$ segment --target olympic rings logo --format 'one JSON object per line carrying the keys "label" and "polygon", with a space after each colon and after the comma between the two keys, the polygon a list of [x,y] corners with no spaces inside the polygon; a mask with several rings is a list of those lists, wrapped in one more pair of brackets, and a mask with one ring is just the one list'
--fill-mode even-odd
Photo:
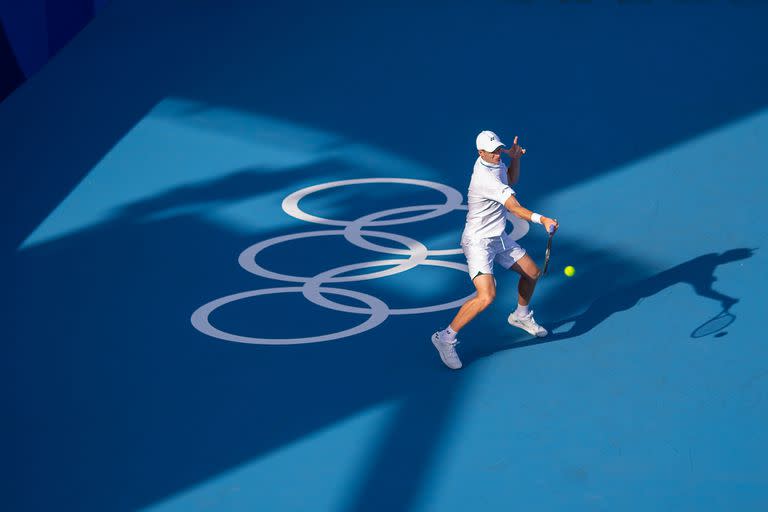
{"label": "olympic rings logo", "polygon": [[[216,299],[200,307],[192,314],[191,323],[199,332],[218,339],[243,343],[270,345],[287,345],[322,342],[344,338],[368,331],[383,323],[390,315],[409,315],[435,312],[457,308],[475,294],[445,303],[421,307],[400,309],[391,307],[377,297],[331,285],[380,278],[401,273],[420,265],[437,266],[467,272],[467,265],[430,257],[462,254],[461,248],[442,250],[431,250],[419,241],[400,235],[372,229],[426,220],[443,215],[455,210],[466,210],[461,193],[449,186],[431,181],[402,178],[365,178],[330,182],[301,189],[287,196],[282,203],[282,208],[289,216],[312,223],[337,228],[296,233],[272,238],[257,243],[245,249],[238,258],[241,268],[255,275],[296,285],[245,291]],[[210,315],[220,307],[247,298],[282,293],[300,293],[309,301],[319,306],[341,312],[367,316],[366,320],[355,327],[329,334],[299,338],[254,338],[226,332],[212,325],[209,320]],[[298,208],[300,200],[312,193],[337,187],[379,183],[393,183],[427,187],[441,192],[446,200],[441,204],[411,206],[385,210],[369,214],[352,221],[333,220],[309,214]],[[351,244],[377,253],[402,256],[406,258],[375,260],[337,267],[309,277],[278,273],[265,269],[256,262],[258,254],[265,249],[274,245],[300,239],[325,236],[342,236]],[[507,215],[514,228],[509,234],[516,241],[527,233],[529,226],[527,222]],[[366,307],[351,306],[332,301],[327,295],[349,297],[361,303]],[[371,239],[386,239],[402,245],[402,249],[391,248],[374,243]],[[375,267],[390,267],[383,270],[348,276],[344,275],[348,272]],[[393,215],[411,214],[410,216],[387,219]]]}

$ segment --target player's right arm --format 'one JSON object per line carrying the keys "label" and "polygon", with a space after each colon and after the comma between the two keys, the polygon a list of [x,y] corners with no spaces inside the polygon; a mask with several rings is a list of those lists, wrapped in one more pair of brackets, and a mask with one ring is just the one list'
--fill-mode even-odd
{"label": "player's right arm", "polygon": [[[514,215],[530,222],[532,221],[533,212],[522,206],[517,200],[513,193],[504,203],[504,207]],[[558,222],[554,219],[541,215],[541,223],[548,232],[550,232],[550,228],[554,233],[558,228]]]}

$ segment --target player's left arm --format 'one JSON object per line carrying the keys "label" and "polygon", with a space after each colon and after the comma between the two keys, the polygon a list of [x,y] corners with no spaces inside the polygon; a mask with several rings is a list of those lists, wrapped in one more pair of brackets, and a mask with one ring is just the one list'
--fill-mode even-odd
{"label": "player's left arm", "polygon": [[512,185],[516,184],[519,178],[520,170],[520,159],[523,154],[525,154],[526,150],[518,145],[518,136],[515,136],[513,144],[509,149],[504,151],[510,156],[511,161],[507,169],[508,184]]}
{"label": "player's left arm", "polygon": [[512,159],[508,167],[507,166],[507,171],[508,183],[511,185],[515,185],[519,179],[520,167],[520,162],[519,158],[517,159]]}

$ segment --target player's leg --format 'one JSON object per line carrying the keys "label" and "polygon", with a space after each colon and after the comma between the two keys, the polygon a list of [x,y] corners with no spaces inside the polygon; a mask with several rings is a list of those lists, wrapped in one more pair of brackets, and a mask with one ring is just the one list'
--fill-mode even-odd
{"label": "player's leg", "polygon": [[516,310],[508,316],[508,322],[512,325],[522,329],[537,337],[543,337],[548,334],[547,330],[537,324],[533,316],[533,312],[529,307],[536,285],[541,273],[537,265],[529,255],[526,254],[516,260],[510,268],[520,275],[518,286],[518,305]]}
{"label": "player's leg", "polygon": [[496,290],[493,274],[493,263],[496,249],[492,243],[486,239],[479,240],[462,240],[462,248],[467,259],[468,272],[477,291],[477,295],[463,304],[459,311],[448,326],[432,335],[432,342],[439,352],[442,360],[449,368],[456,369],[461,368],[461,363],[455,350],[455,346],[458,342],[456,338],[457,332],[494,301]]}
{"label": "player's leg", "polygon": [[535,289],[538,280],[541,274],[540,270],[536,264],[530,256],[526,254],[512,265],[511,269],[518,273],[521,276],[518,284],[518,304],[525,306],[529,305]]}
{"label": "player's leg", "polygon": [[455,349],[455,345],[459,342],[456,338],[458,331],[462,328],[493,302],[496,292],[493,274],[478,274],[473,281],[477,291],[476,296],[465,302],[447,328],[432,335],[432,343],[438,351],[443,362],[451,369],[461,368],[461,362]]}
{"label": "player's leg", "polygon": [[533,260],[519,244],[507,236],[504,236],[504,250],[495,255],[495,261],[504,268],[515,271],[521,276],[518,285],[518,313],[527,314],[527,309],[534,291],[538,279],[541,273],[538,267]]}
{"label": "player's leg", "polygon": [[496,290],[495,281],[493,275],[487,274],[479,274],[473,279],[473,283],[477,291],[477,295],[463,304],[459,311],[451,322],[449,327],[456,333],[484,310],[494,301],[496,294]]}

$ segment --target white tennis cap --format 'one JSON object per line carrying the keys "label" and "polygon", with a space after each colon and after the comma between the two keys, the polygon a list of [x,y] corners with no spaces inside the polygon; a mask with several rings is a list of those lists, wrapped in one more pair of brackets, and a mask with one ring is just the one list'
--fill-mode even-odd
{"label": "white tennis cap", "polygon": [[483,150],[488,152],[492,152],[501,146],[506,146],[493,131],[486,130],[479,133],[476,139],[476,146],[478,150]]}

